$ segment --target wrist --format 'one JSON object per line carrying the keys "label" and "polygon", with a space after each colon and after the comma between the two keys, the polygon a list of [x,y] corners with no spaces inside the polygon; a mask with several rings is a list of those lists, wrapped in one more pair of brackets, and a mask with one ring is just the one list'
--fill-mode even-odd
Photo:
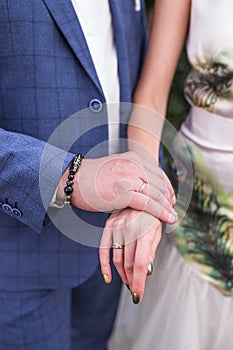
{"label": "wrist", "polygon": [[72,198],[73,188],[75,177],[75,176],[77,173],[84,157],[83,156],[83,155],[79,153],[72,161],[70,164],[66,184],[64,188],[64,196],[65,194],[64,205],[65,207],[70,208],[72,205]]}
{"label": "wrist", "polygon": [[143,91],[138,92],[136,91],[133,98],[133,102],[136,104],[155,111],[163,116],[167,115],[166,114],[167,101],[167,97],[159,97],[155,94],[154,93],[152,94],[147,91],[143,92]]}
{"label": "wrist", "polygon": [[[64,172],[58,184],[57,189],[57,196],[56,196],[59,201],[65,201],[65,194],[64,190],[67,186],[67,182],[71,180],[69,178],[71,167],[73,162],[76,157],[72,160],[72,161],[67,167]],[[74,176],[74,178],[77,172],[76,170],[75,174],[73,174]],[[73,187],[73,184],[72,185]]]}

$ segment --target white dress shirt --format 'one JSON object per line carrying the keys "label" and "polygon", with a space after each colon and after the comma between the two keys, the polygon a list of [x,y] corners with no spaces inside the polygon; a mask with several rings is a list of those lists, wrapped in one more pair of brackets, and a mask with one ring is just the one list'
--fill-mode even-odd
{"label": "white dress shirt", "polygon": [[111,154],[119,152],[119,106],[111,105],[111,103],[119,103],[120,99],[120,94],[118,72],[118,65],[117,56],[114,38],[112,19],[108,0],[72,0],[72,3],[75,10],[83,31],[99,80],[107,103],[108,116],[109,146],[109,153]]}

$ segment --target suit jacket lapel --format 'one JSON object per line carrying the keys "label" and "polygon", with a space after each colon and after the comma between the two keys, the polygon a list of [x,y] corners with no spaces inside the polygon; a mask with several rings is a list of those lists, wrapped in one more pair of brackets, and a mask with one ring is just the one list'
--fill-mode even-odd
{"label": "suit jacket lapel", "polygon": [[[74,10],[70,0],[42,0],[72,49],[74,53],[82,65],[101,93],[103,93],[90,53],[79,21]],[[115,0],[109,0],[112,16],[115,38],[118,60],[118,68],[120,83],[120,100],[123,102],[130,102],[131,100],[130,82],[129,75],[129,68],[128,64],[129,62],[126,39],[122,29],[123,27],[121,15],[118,2]]]}
{"label": "suit jacket lapel", "polygon": [[56,23],[59,28],[63,34],[70,46],[82,65],[101,93],[103,93],[92,59],[84,36],[80,23],[77,17],[74,9],[70,0],[56,0],[58,1],[50,0],[42,0]]}

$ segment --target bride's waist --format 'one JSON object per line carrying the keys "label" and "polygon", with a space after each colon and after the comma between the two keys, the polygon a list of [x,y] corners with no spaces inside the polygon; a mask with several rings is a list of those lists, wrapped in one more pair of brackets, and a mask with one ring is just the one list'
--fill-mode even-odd
{"label": "bride's waist", "polygon": [[191,108],[191,109],[186,121],[182,124],[181,129],[181,133],[187,138],[198,145],[204,148],[209,148],[209,149],[229,152],[233,152],[233,118],[228,118],[212,113],[208,112],[202,108],[194,107]]}

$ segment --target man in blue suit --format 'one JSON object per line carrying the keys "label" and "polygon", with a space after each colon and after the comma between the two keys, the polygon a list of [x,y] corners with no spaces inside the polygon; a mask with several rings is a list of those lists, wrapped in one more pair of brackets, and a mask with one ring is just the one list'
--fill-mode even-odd
{"label": "man in blue suit", "polygon": [[[112,130],[108,128],[107,102],[130,102],[139,75],[146,43],[145,15],[143,2],[130,0],[107,0],[88,2],[65,0],[0,0],[0,141],[0,280],[0,350],[65,350],[74,349],[87,350],[91,349],[104,350],[114,322],[121,284],[116,272],[111,285],[105,286],[99,269],[98,250],[78,243],[68,238],[57,229],[46,214],[49,207],[56,207],[56,189],[61,176],[59,159],[65,159],[63,170],[67,167],[76,153],[87,154],[93,147],[107,140]],[[89,108],[90,116],[86,119],[79,118],[77,122],[81,136],[68,153],[52,145],[41,175],[41,159],[46,142],[53,131],[70,116],[85,108]],[[107,215],[80,210],[79,214],[86,221],[102,229]],[[127,119],[119,121],[118,136],[125,137]],[[42,201],[39,183],[40,175],[47,186]],[[98,127],[82,136],[82,130],[92,129],[92,117]],[[108,56],[102,68],[104,44]],[[107,146],[99,156],[107,155],[111,146]],[[103,76],[110,64],[112,70]],[[52,208],[53,214],[63,209]],[[74,195],[74,202],[78,205],[78,197]],[[64,138],[70,137],[65,133]]]}

